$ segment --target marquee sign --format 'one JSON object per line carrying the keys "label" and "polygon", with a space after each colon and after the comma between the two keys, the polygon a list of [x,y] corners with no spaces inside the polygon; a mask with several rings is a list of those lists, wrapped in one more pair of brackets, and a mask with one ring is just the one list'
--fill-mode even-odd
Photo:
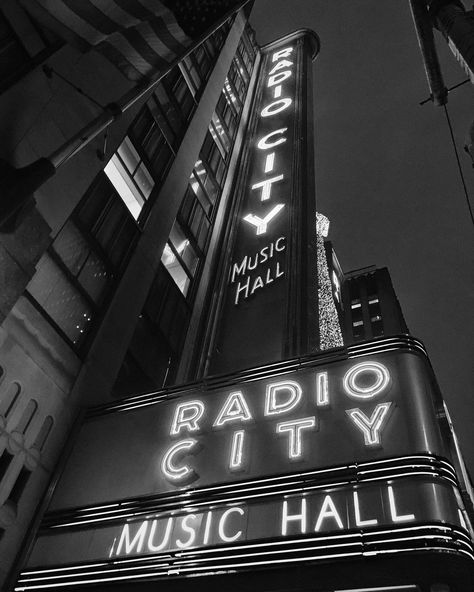
{"label": "marquee sign", "polygon": [[30,566],[40,565],[44,566],[85,561],[140,557],[163,553],[179,553],[186,550],[240,544],[251,541],[339,535],[358,530],[403,527],[409,529],[421,523],[445,522],[463,528],[467,528],[452,485],[444,479],[415,476],[336,487],[315,489],[310,487],[297,494],[273,496],[265,501],[259,501],[258,497],[237,503],[198,505],[187,510],[163,512],[144,516],[139,519],[130,519],[121,524],[101,525],[88,524],[84,530],[59,530],[39,538],[29,562]]}
{"label": "marquee sign", "polygon": [[[216,388],[201,387],[164,396],[146,396],[118,406],[119,410],[85,421],[52,502],[53,508],[84,505],[117,499],[175,491],[183,488],[200,487],[334,466],[356,461],[361,462],[400,455],[427,452],[444,455],[445,450],[438,426],[427,364],[423,357],[410,352],[397,351],[377,353],[358,359],[345,359],[322,365],[317,357],[297,370],[283,367],[273,375],[248,377],[242,382],[231,381]],[[77,487],[77,482],[88,482],[87,490]]]}
{"label": "marquee sign", "polygon": [[140,581],[144,578],[209,573],[302,562],[412,551],[443,550],[474,559],[467,518],[436,415],[439,394],[435,390],[431,368],[417,341],[407,337],[368,342],[342,351],[235,375],[213,386],[205,384],[136,397],[92,410],[82,427],[53,496],[16,591],[86,585],[99,582]]}
{"label": "marquee sign", "polygon": [[[289,317],[298,315],[293,300],[296,294],[309,292],[317,294],[316,285],[308,285],[303,268],[315,238],[314,193],[304,195],[307,154],[303,138],[312,137],[306,130],[308,105],[303,89],[310,74],[306,63],[309,44],[306,33],[295,35],[264,49],[258,87],[252,112],[254,116],[247,142],[247,167],[242,169],[243,196],[233,223],[234,233],[224,293],[224,300],[219,319],[218,337],[211,364],[211,373],[220,373],[284,358],[292,354],[287,341],[293,326],[288,327]],[[311,322],[311,316],[306,311],[303,315],[305,323]],[[315,271],[310,275],[314,282]]]}

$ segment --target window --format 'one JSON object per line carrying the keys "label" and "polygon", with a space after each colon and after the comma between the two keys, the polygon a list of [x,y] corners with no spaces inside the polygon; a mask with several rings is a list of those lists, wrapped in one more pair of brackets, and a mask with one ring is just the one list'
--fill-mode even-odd
{"label": "window", "polygon": [[20,385],[16,382],[12,382],[9,386],[4,397],[0,403],[0,413],[7,419],[15,407],[17,402],[18,402],[21,389]]}
{"label": "window", "polygon": [[155,184],[153,178],[134,147],[129,137],[126,137],[121,144],[104,169],[104,171],[129,210],[135,220],[137,220],[145,203],[149,196]]}
{"label": "window", "polygon": [[7,501],[11,502],[16,506],[19,502],[22,494],[24,490],[31,475],[31,471],[30,471],[23,466],[11,491]]}
{"label": "window", "polygon": [[11,455],[7,450],[4,450],[2,454],[0,456],[0,480],[2,480],[6,473],[12,461],[13,457],[12,453]]}
{"label": "window", "polygon": [[69,220],[59,234],[49,251],[44,254],[37,267],[37,271],[28,285],[28,291],[35,301],[61,330],[69,341],[76,345],[80,344],[88,330],[95,310],[102,302],[112,276],[101,256],[85,238],[73,221]]}
{"label": "window", "polygon": [[174,224],[168,241],[163,252],[161,261],[172,277],[178,287],[185,297],[188,293],[189,287],[194,276],[199,262],[199,257],[188,238],[177,220]]}

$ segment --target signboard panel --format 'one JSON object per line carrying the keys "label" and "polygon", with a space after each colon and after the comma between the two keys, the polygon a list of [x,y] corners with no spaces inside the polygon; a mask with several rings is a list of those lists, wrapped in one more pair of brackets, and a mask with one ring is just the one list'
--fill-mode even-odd
{"label": "signboard panel", "polygon": [[287,370],[282,366],[277,374],[222,385],[214,389],[203,387],[192,391],[159,397],[147,396],[129,400],[128,404],[104,410],[104,415],[85,420],[63,474],[55,490],[50,509],[77,507],[124,499],[264,477],[417,453],[446,454],[437,423],[432,391],[431,370],[423,356],[407,351],[391,351],[353,359],[344,359],[321,365],[316,358],[298,370]]}
{"label": "signboard panel", "polygon": [[[263,52],[259,83],[253,105],[254,121],[247,142],[247,167],[243,167],[243,197],[233,222],[232,250],[225,279],[223,304],[220,312],[216,341],[211,360],[210,373],[221,373],[285,358],[299,352],[288,349],[295,323],[302,322],[304,326],[313,321],[307,310],[303,314],[303,320],[294,320],[302,314],[295,309],[294,297],[310,290],[316,310],[316,294],[315,269],[311,275],[314,285],[307,285],[305,263],[316,239],[314,193],[305,195],[308,157],[304,138],[313,139],[306,131],[308,106],[304,92],[310,73],[307,68],[309,42],[303,42],[307,32],[273,45]],[[316,333],[316,320],[312,333]],[[314,267],[317,260],[312,257]]]}
{"label": "signboard panel", "polygon": [[84,530],[56,529],[38,538],[28,563],[29,567],[69,564],[85,561],[95,561],[172,553],[179,557],[181,551],[218,546],[228,546],[266,539],[291,539],[297,537],[314,537],[347,533],[348,531],[400,527],[413,527],[420,524],[441,522],[465,528],[465,524],[459,510],[453,486],[444,479],[412,476],[363,484],[305,490],[289,495],[277,495],[263,501],[250,500],[244,503],[198,505],[185,511],[173,511],[145,516],[122,523],[97,527],[90,523]]}

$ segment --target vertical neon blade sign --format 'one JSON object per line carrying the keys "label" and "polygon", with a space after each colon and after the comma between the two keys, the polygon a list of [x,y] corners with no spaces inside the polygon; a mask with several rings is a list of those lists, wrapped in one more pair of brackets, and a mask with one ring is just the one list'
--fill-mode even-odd
{"label": "vertical neon blade sign", "polygon": [[248,157],[246,170],[243,170],[241,202],[233,222],[235,231],[217,337],[211,360],[210,373],[233,371],[278,360],[301,352],[292,350],[290,334],[303,315],[295,306],[295,301],[300,302],[302,293],[309,293],[306,276],[300,268],[308,258],[307,249],[315,238],[309,235],[314,213],[314,205],[309,207],[310,212],[302,212],[302,197],[304,186],[302,170],[310,176],[305,165],[307,158],[306,150],[307,118],[301,114],[308,106],[303,90],[307,81],[307,64],[305,32],[301,32],[265,48],[251,118],[249,138],[246,148]]}

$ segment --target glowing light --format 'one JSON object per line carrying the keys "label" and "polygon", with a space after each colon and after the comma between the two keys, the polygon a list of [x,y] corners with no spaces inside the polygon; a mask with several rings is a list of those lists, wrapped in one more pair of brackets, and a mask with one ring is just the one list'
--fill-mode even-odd
{"label": "glowing light", "polygon": [[272,75],[276,73],[276,72],[285,68],[292,68],[290,67],[294,65],[294,63],[288,60],[282,59],[284,60],[279,61],[268,73],[268,75]]}
{"label": "glowing light", "polygon": [[372,519],[362,520],[361,518],[359,500],[357,491],[354,491],[353,494],[354,509],[356,526],[363,527],[368,526],[377,525],[378,523],[377,519]]}
{"label": "glowing light", "polygon": [[306,530],[306,525],[307,503],[305,498],[302,498],[301,503],[301,512],[297,514],[288,515],[288,501],[284,500],[283,506],[282,519],[281,531],[283,536],[287,536],[287,527],[289,522],[298,521],[300,522],[300,532],[305,534]]}
{"label": "glowing light", "polygon": [[176,408],[170,432],[171,435],[178,435],[182,427],[191,432],[200,430],[198,423],[204,412],[204,404],[199,400],[195,400],[189,402],[178,404]]}
{"label": "glowing light", "polygon": [[270,117],[281,112],[289,107],[292,103],[292,98],[282,98],[277,100],[276,100],[271,103],[263,108],[260,114],[263,117]]}
{"label": "glowing light", "polygon": [[192,545],[194,541],[196,536],[196,529],[188,524],[189,520],[195,521],[197,517],[195,514],[187,514],[183,519],[181,525],[182,530],[189,534],[188,539],[184,542],[179,539],[176,540],[176,544],[180,549],[186,548]]}
{"label": "glowing light", "polygon": [[259,235],[266,233],[269,222],[284,208],[284,204],[277,204],[264,218],[260,218],[260,217],[253,214],[249,214],[243,218],[245,221],[255,226],[256,228],[256,234]]}
{"label": "glowing light", "polygon": [[[268,384],[266,388],[265,405],[264,415],[266,416],[279,414],[288,412],[295,408],[300,402],[302,394],[302,390],[299,384],[294,381],[289,380],[280,382]],[[277,400],[277,395],[283,391],[289,394],[286,400],[280,401]]]}
{"label": "glowing light", "polygon": [[274,87],[274,98],[276,99],[281,97],[282,90],[282,86],[280,85]]}
{"label": "glowing light", "polygon": [[391,402],[386,402],[376,406],[370,418],[370,419],[359,409],[354,409],[346,410],[346,413],[358,428],[363,432],[364,438],[364,442],[366,446],[379,446],[381,442],[381,432],[382,428],[385,423],[388,416],[388,412],[391,406]]}
{"label": "glowing light", "polygon": [[156,552],[160,551],[165,548],[168,543],[170,536],[172,526],[173,522],[173,518],[169,517],[167,521],[165,532],[163,539],[157,546],[153,542],[155,534],[156,526],[158,521],[153,519],[151,528],[148,539],[148,550],[152,552]]}
{"label": "glowing light", "polygon": [[275,152],[272,152],[266,156],[265,163],[264,172],[267,173],[272,171],[274,166],[274,162]]}
{"label": "glowing light", "polygon": [[229,466],[230,470],[237,470],[241,469],[243,462],[243,446],[245,434],[245,430],[240,430],[233,433],[231,449],[230,461]]}
{"label": "glowing light", "polygon": [[301,419],[278,423],[276,427],[277,433],[289,433],[289,452],[288,450],[289,459],[299,459],[302,455],[302,431],[305,429],[313,429],[316,424],[315,416]]}
{"label": "glowing light", "polygon": [[145,539],[148,526],[148,521],[143,521],[132,540],[130,540],[130,534],[129,525],[125,524],[122,530],[119,541],[116,554],[118,555],[122,553],[122,546],[125,545],[125,554],[129,554],[133,552],[135,547],[137,553],[141,552]]}
{"label": "glowing light", "polygon": [[391,517],[394,522],[403,522],[415,520],[415,514],[398,515],[396,507],[395,499],[393,489],[391,486],[388,486],[389,503],[390,507]]}
{"label": "glowing light", "polygon": [[232,536],[227,536],[224,530],[225,526],[225,522],[228,516],[233,513],[237,513],[242,516],[245,514],[244,510],[239,507],[233,507],[226,510],[222,515],[219,522],[218,530],[219,536],[223,542],[233,542],[239,539],[242,534],[242,530],[237,531],[237,533]]}
{"label": "glowing light", "polygon": [[336,347],[340,347],[344,345],[339,319],[334,300],[332,286],[329,274],[325,247],[323,237],[327,235],[329,224],[329,220],[318,212],[316,225],[317,233],[316,239],[317,243],[317,266],[318,288],[318,307],[319,329],[319,346],[321,350],[330,349]]}
{"label": "glowing light", "polygon": [[270,199],[272,184],[282,180],[284,178],[283,174],[280,174],[262,181],[254,184],[251,188],[254,189],[262,188],[260,200],[263,201]]}
{"label": "glowing light", "polygon": [[190,439],[181,440],[173,445],[166,453],[162,460],[161,467],[162,471],[166,478],[172,481],[178,481],[190,476],[194,472],[186,465],[177,468],[173,463],[174,456],[179,453],[191,450],[198,442],[194,439],[190,438]]}
{"label": "glowing light", "polygon": [[293,47],[289,47],[283,49],[276,52],[272,55],[272,62],[275,62],[282,58],[288,57],[293,51]]}
{"label": "glowing light", "polygon": [[212,521],[212,511],[208,511],[206,519],[205,528],[203,540],[203,544],[206,545],[208,544],[210,534],[210,530]]}
{"label": "glowing light", "polygon": [[288,128],[280,128],[271,132],[267,134],[258,141],[257,147],[261,150],[265,150],[276,146],[286,142],[286,137],[281,137],[276,140],[269,142],[269,139],[276,135],[280,135],[287,131]]}
{"label": "glowing light", "polygon": [[242,392],[238,391],[230,394],[227,398],[214,424],[214,427],[219,427],[228,422],[243,421],[248,421],[252,420],[252,417],[245,399]]}
{"label": "glowing light", "polygon": [[[358,399],[370,399],[383,391],[389,383],[390,377],[388,370],[382,363],[373,362],[362,362],[357,364],[347,371],[343,379],[343,386],[345,391],[350,397]],[[368,386],[362,386],[357,384],[356,380],[362,373],[372,373],[375,377],[375,382]]]}
{"label": "glowing light", "polygon": [[286,70],[282,72],[277,72],[277,73],[270,76],[269,75],[267,86],[270,87],[275,86],[282,82],[291,76],[291,72],[290,70]]}
{"label": "glowing light", "polygon": [[326,406],[330,403],[329,399],[328,384],[328,372],[319,372],[316,376],[316,402],[317,406]]}
{"label": "glowing light", "polygon": [[318,533],[324,520],[331,518],[335,520],[339,528],[343,530],[343,524],[332,499],[330,495],[326,495],[323,502],[315,527],[314,531]]}

